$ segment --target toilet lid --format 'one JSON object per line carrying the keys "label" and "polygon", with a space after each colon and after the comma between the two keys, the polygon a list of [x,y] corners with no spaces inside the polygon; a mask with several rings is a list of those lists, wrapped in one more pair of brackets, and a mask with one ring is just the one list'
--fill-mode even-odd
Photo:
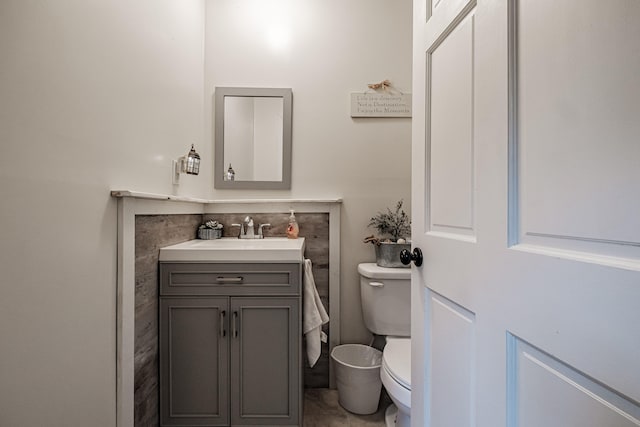
{"label": "toilet lid", "polygon": [[383,366],[387,371],[396,381],[409,390],[411,390],[411,338],[388,338],[387,343],[383,351]]}

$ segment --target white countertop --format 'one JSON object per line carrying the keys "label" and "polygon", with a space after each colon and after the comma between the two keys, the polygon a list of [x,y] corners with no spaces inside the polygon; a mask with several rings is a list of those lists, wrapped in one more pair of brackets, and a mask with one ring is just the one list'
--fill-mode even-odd
{"label": "white countertop", "polygon": [[249,239],[225,238],[210,240],[203,240],[197,239],[165,247],[160,249],[159,261],[174,261],[185,262],[192,261],[203,262],[207,261],[242,262],[303,262],[304,256],[305,238],[291,239],[284,237],[268,237],[263,239]]}

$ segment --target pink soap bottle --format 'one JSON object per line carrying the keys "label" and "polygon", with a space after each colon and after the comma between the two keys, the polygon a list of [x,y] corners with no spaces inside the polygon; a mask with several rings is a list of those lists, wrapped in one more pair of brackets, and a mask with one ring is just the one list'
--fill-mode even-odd
{"label": "pink soap bottle", "polygon": [[296,220],[293,210],[290,210],[291,213],[289,217],[289,222],[286,233],[288,238],[293,239],[297,239],[299,235],[299,226]]}

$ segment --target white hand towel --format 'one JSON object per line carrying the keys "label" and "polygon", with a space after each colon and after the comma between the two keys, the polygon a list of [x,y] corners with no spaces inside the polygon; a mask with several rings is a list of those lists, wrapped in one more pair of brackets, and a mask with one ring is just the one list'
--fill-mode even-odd
{"label": "white hand towel", "polygon": [[312,271],[312,264],[310,260],[305,259],[304,264],[303,291],[303,330],[306,340],[307,355],[310,367],[315,365],[321,353],[321,341],[327,343],[327,336],[322,330],[322,325],[328,322],[329,318],[318,294]]}

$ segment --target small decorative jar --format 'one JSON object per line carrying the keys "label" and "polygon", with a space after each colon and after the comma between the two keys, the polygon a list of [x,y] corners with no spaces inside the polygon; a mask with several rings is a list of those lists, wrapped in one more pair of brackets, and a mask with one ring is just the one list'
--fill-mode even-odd
{"label": "small decorative jar", "polygon": [[218,239],[222,237],[223,225],[217,221],[211,220],[200,226],[198,230],[198,238],[200,239],[207,240]]}
{"label": "small decorative jar", "polygon": [[222,229],[221,229],[199,228],[198,233],[198,238],[200,239],[207,240],[218,239],[222,237]]}

